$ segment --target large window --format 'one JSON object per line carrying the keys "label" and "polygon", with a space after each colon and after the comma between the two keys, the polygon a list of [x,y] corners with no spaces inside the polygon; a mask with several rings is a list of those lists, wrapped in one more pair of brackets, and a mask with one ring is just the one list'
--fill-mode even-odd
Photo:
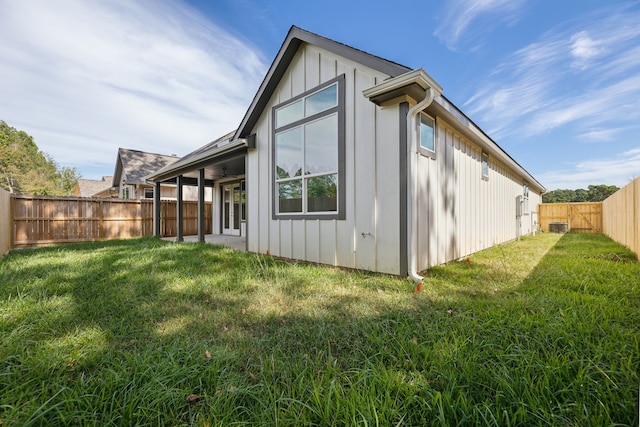
{"label": "large window", "polygon": [[419,126],[420,134],[420,152],[425,155],[432,157],[435,157],[435,123],[434,119],[427,115],[421,112],[420,117],[420,122]]}
{"label": "large window", "polygon": [[343,157],[344,145],[344,106],[343,97],[344,75],[273,108],[274,134],[274,216],[281,218],[344,218],[344,161]]}

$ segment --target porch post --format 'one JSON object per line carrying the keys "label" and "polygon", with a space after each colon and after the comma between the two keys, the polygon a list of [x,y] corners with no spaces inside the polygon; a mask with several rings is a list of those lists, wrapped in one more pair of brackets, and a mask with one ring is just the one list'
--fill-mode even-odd
{"label": "porch post", "polygon": [[161,194],[160,186],[160,182],[154,182],[154,192],[153,205],[154,209],[153,214],[154,232],[154,236],[158,237],[162,237],[160,232],[161,228],[161,220],[160,216],[161,210],[161,203],[160,192]]}
{"label": "porch post", "polygon": [[205,169],[199,169],[198,180],[198,216],[198,241],[204,243],[205,241],[205,231],[206,233],[205,224]]}
{"label": "porch post", "polygon": [[183,176],[181,175],[177,177],[177,186],[176,209],[176,242],[181,242],[184,240],[183,235],[183,222],[184,218],[183,203]]}

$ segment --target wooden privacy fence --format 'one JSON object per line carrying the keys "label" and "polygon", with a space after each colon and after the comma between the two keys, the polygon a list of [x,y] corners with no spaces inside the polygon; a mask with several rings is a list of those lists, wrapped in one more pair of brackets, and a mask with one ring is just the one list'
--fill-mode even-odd
{"label": "wooden privacy fence", "polygon": [[[153,235],[153,200],[134,200],[112,199],[55,197],[12,195],[12,247],[16,248],[43,245],[137,237]],[[177,228],[176,201],[162,200],[160,212],[160,232],[163,237],[175,236]],[[197,201],[184,201],[183,206],[183,235],[197,234]],[[211,202],[205,204],[205,233],[211,233]]]}
{"label": "wooden privacy fence", "polygon": [[568,230],[574,232],[590,232],[601,233],[603,228],[603,221],[602,202],[584,202],[580,203],[544,203],[539,205],[539,221],[541,229],[548,232],[550,223],[559,222],[568,224]]}
{"label": "wooden privacy fence", "polygon": [[612,195],[603,202],[603,233],[634,251],[636,255],[640,260],[640,177],[639,177]]}
{"label": "wooden privacy fence", "polygon": [[11,249],[12,224],[11,215],[11,200],[10,193],[0,187],[0,258]]}

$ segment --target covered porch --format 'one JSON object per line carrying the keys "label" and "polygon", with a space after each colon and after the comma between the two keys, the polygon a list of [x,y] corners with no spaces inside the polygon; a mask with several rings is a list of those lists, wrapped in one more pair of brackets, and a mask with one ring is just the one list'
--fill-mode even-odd
{"label": "covered porch", "polygon": [[[165,183],[175,183],[177,190],[176,237],[171,239],[178,242],[187,241],[206,242],[246,250],[246,213],[245,178],[247,149],[251,147],[252,138],[233,139],[235,132],[231,132],[189,154],[172,164],[147,177],[147,180],[155,185],[154,198],[154,235],[160,236],[160,184]],[[184,236],[183,185],[197,185],[198,203],[198,232],[196,236]],[[210,228],[214,234],[207,234],[205,214],[205,191],[207,187],[212,189],[212,223]],[[242,237],[242,239],[225,239],[228,237]]]}

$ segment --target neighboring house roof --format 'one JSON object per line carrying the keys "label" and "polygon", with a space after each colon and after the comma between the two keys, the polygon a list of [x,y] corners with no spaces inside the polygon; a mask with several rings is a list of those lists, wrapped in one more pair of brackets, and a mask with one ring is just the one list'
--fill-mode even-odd
{"label": "neighboring house roof", "polygon": [[113,185],[117,187],[123,183],[130,184],[145,184],[147,176],[179,160],[178,156],[172,155],[166,155],[154,153],[150,153],[131,149],[119,148],[116,163],[113,181]]}
{"label": "neighboring house roof", "polygon": [[111,176],[103,176],[101,180],[79,179],[78,178],[75,191],[75,195],[79,197],[90,197],[108,190],[112,187],[113,177]]}
{"label": "neighboring house roof", "polygon": [[[153,181],[161,181],[175,177],[222,155],[233,149],[241,150],[251,146],[251,133],[282,78],[285,74],[299,47],[304,43],[308,43],[357,62],[388,75],[393,79],[409,73],[413,73],[418,71],[327,38],[300,28],[292,26],[268,71],[233,137],[229,138],[228,134],[196,150],[174,164],[164,168],[158,173],[151,174],[147,178]],[[530,186],[544,192],[545,188],[456,106],[441,94],[432,101],[440,113],[445,115],[451,120],[465,133],[481,144],[482,148],[518,171],[528,180]],[[220,141],[227,142],[225,147],[220,146]]]}

